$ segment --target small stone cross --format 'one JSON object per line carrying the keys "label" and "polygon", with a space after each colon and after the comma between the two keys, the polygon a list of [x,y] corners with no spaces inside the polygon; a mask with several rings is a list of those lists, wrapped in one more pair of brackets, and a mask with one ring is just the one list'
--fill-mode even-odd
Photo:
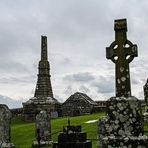
{"label": "small stone cross", "polygon": [[110,47],[107,47],[106,50],[106,57],[107,59],[111,59],[115,64],[116,68],[115,70],[116,72],[115,77],[116,75],[116,95],[117,97],[121,97],[122,96],[127,97],[131,96],[131,92],[130,77],[129,64],[134,58],[138,56],[137,47],[137,45],[133,44],[128,40],[127,39],[126,34],[127,30],[127,26],[126,19],[122,19],[118,20],[115,20],[114,28],[115,32],[115,41],[111,43]]}

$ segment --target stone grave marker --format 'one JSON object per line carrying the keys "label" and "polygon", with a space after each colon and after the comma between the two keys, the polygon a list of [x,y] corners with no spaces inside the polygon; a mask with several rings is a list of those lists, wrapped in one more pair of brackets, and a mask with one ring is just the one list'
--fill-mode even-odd
{"label": "stone grave marker", "polygon": [[35,147],[43,146],[47,146],[51,145],[51,129],[50,118],[46,111],[40,111],[40,113],[36,115],[36,123],[35,123],[36,125],[35,130],[36,140],[33,142],[32,147],[37,148]]}
{"label": "stone grave marker", "polygon": [[68,117],[68,126],[64,126],[63,128],[63,132],[60,132],[58,136],[58,142],[54,142],[52,148],[92,148],[92,142],[89,140],[87,140],[87,133],[81,131],[81,127],[80,125],[74,126],[75,125],[70,125],[70,120]]}
{"label": "stone grave marker", "polygon": [[98,124],[98,137],[99,139],[98,144],[98,148],[115,148],[119,147],[130,148],[147,148],[148,146],[148,137],[143,135],[143,122],[142,118],[140,102],[139,101],[136,97],[132,96],[131,95],[130,74],[129,63],[135,58],[133,57],[137,57],[137,45],[133,44],[127,38],[126,34],[127,30],[127,26],[126,19],[121,19],[119,20],[115,20],[114,28],[115,32],[115,41],[110,45],[111,46],[106,48],[106,55],[107,59],[111,59],[115,64],[115,71],[116,91],[116,95],[115,97],[111,97],[107,102],[107,116],[100,120]]}
{"label": "stone grave marker", "polygon": [[58,118],[58,113],[59,112],[55,111],[50,113],[50,117],[53,119],[54,118]]}
{"label": "stone grave marker", "polygon": [[15,148],[14,144],[10,142],[11,140],[11,126],[10,128],[11,121],[11,117],[12,117],[11,113],[9,109],[6,105],[2,104],[0,104],[0,148]]}

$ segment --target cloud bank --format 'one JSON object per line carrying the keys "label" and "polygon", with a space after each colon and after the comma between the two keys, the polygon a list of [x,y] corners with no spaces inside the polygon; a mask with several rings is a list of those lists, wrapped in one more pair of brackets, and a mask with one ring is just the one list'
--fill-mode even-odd
{"label": "cloud bank", "polygon": [[105,1],[91,0],[93,1],[85,0],[61,0],[63,1],[57,0],[45,0],[41,1],[33,0],[27,1],[21,0],[9,1],[11,0],[0,1],[0,73],[0,94],[6,96],[16,99],[24,98],[26,100],[33,96],[37,78],[37,70],[38,62],[40,59],[40,36],[45,34],[48,38],[48,55],[51,66],[51,79],[55,96],[63,101],[76,91],[81,91],[86,93],[94,99],[96,100],[103,99],[107,99],[112,96],[115,95],[114,64],[106,58],[105,48],[110,45],[110,43],[114,41],[114,19],[123,18],[127,18],[128,28],[128,39],[138,46],[139,57],[134,59],[134,61],[130,64],[131,72],[132,94],[141,99],[143,98],[143,85],[145,84],[148,74],[148,60],[146,55],[148,55],[147,45],[148,33],[148,15],[148,2],[146,1],[130,0],[111,0]]}

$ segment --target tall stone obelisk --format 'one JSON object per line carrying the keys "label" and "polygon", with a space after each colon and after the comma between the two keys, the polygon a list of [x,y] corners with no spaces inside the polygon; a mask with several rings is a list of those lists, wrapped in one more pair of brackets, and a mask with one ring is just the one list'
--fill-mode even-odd
{"label": "tall stone obelisk", "polygon": [[53,98],[53,94],[50,78],[50,65],[48,61],[47,48],[47,38],[46,36],[42,36],[41,39],[41,60],[39,61],[38,70],[38,78],[35,92],[34,97],[41,98],[45,97],[49,97]]}
{"label": "tall stone obelisk", "polygon": [[35,116],[41,111],[45,111],[49,114],[56,114],[57,116],[60,107],[60,103],[54,98],[53,94],[52,87],[50,79],[50,65],[48,61],[47,46],[47,37],[45,36],[41,36],[41,58],[39,62],[38,69],[38,77],[35,92],[34,97],[29,99],[27,102],[23,103],[23,110],[24,116],[26,120],[35,120]]}

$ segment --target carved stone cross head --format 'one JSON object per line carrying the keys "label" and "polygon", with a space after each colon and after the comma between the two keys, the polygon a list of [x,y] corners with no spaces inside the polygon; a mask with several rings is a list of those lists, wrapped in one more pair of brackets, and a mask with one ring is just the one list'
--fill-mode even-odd
{"label": "carved stone cross head", "polygon": [[130,76],[129,68],[129,64],[134,58],[138,56],[137,47],[137,45],[133,44],[127,38],[126,34],[127,30],[127,26],[126,19],[118,19],[120,20],[115,20],[114,28],[115,32],[115,41],[111,43],[111,45],[110,46],[106,48],[106,57],[107,59],[111,59],[115,64],[116,68],[116,96],[121,97],[119,96],[124,96],[126,97],[131,96]]}
{"label": "carved stone cross head", "polygon": [[115,32],[115,41],[111,43],[110,47],[107,47],[106,50],[106,55],[107,59],[111,59],[114,63],[116,63],[120,60],[124,60],[126,62],[130,63],[134,58],[138,56],[137,49],[137,45],[133,44],[128,40],[127,39],[126,34],[127,30],[127,26],[126,19],[121,19],[119,20],[115,20],[114,28]]}

